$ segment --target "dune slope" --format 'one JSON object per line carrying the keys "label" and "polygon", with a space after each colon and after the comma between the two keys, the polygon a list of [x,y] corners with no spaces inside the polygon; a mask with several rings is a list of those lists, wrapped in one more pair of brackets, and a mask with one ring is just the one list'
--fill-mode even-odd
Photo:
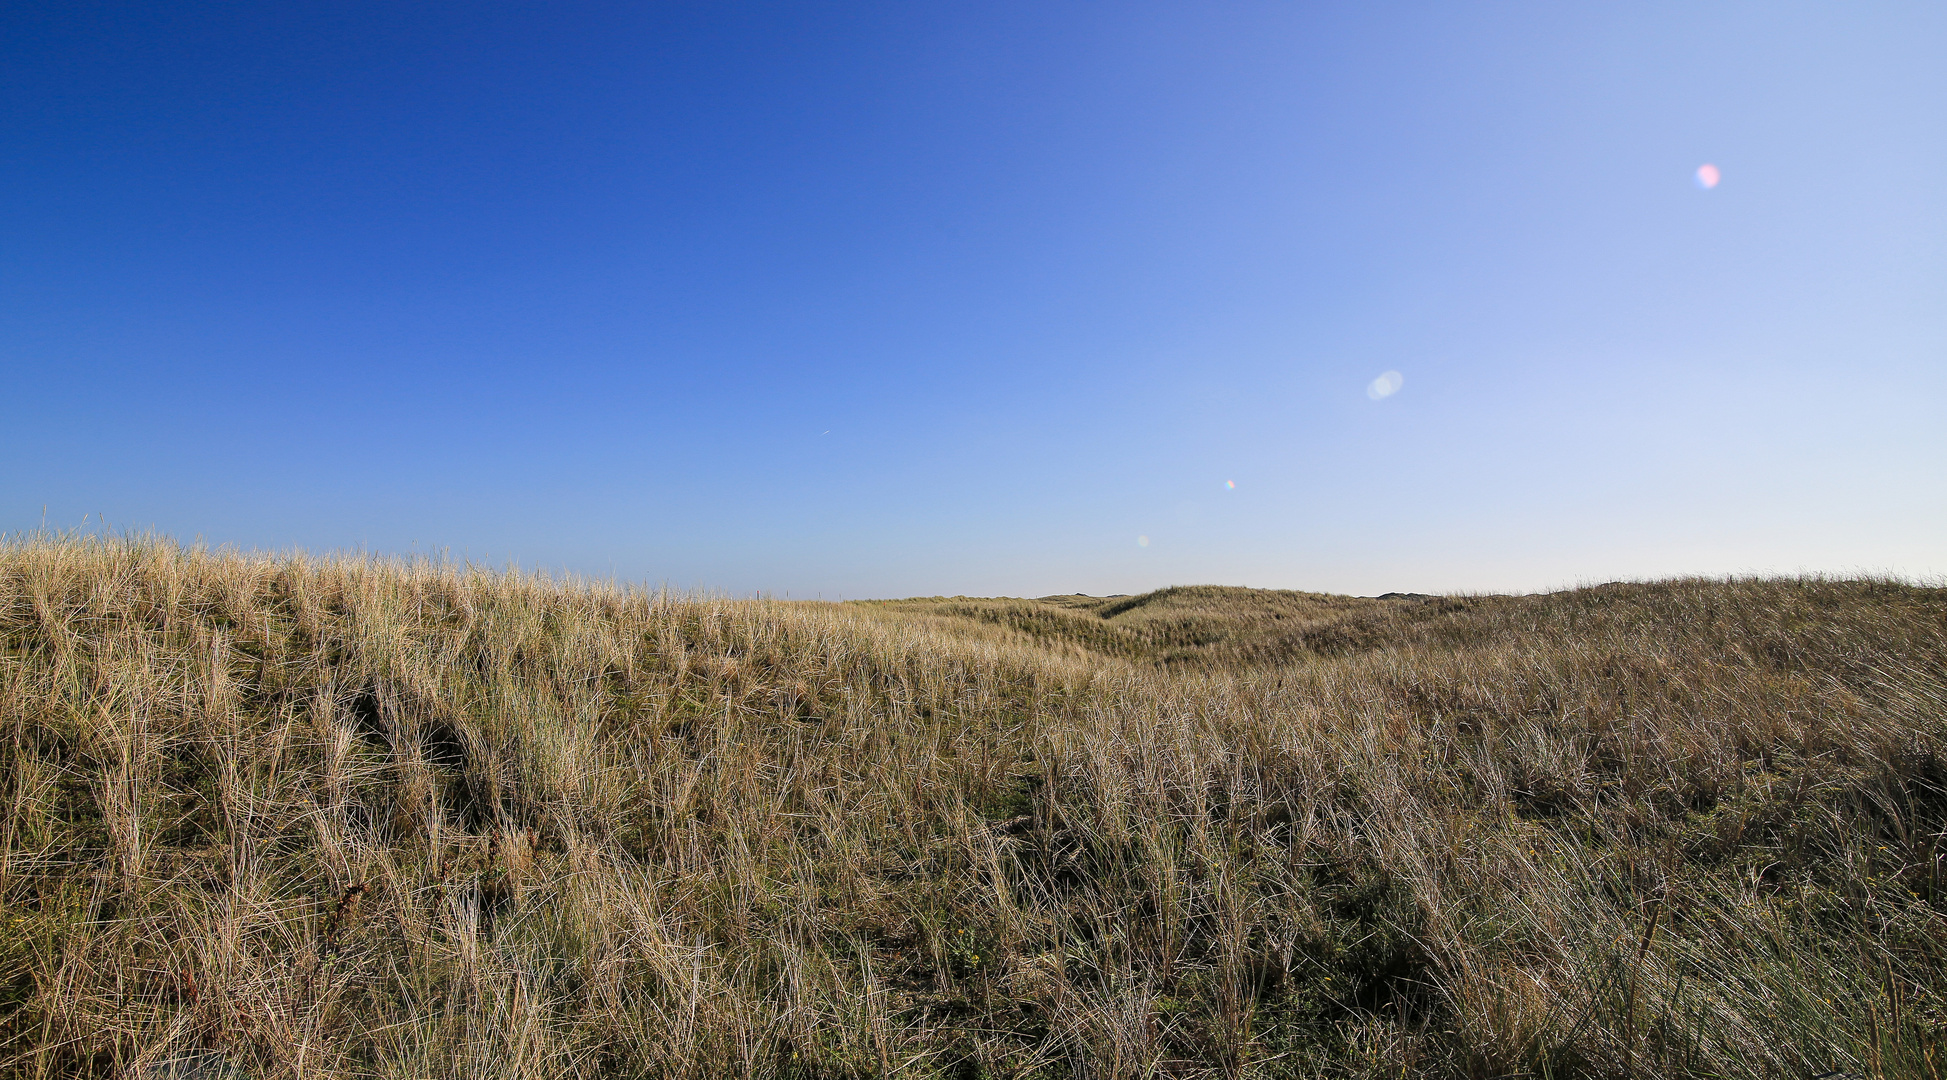
{"label": "dune slope", "polygon": [[1521,597],[1368,599],[1197,587],[1133,597],[796,604],[683,597],[438,566],[215,554],[155,542],[25,538],[0,548],[0,1068],[19,1076],[182,1075],[187,1055],[261,1077],[1428,1076],[1938,1076],[1946,1066],[1947,594],[1898,583],[1860,580],[1670,581]]}

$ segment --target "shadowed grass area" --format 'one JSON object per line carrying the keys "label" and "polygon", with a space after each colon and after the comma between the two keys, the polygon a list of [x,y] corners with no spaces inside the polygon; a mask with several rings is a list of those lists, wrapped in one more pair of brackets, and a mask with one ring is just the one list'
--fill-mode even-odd
{"label": "shadowed grass area", "polygon": [[0,551],[0,1068],[15,1076],[155,1076],[194,1060],[268,1077],[1769,1076],[1939,1076],[1946,1063],[1947,594],[1894,581],[1798,579],[1615,584],[1542,596],[1368,599],[1219,588],[1172,589],[1137,597],[820,604],[722,601],[424,564],[234,556],[153,542],[22,538]]}

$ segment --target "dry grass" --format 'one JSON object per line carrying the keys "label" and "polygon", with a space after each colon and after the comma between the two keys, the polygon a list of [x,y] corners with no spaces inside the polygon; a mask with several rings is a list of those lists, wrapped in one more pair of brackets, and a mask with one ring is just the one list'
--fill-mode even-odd
{"label": "dry grass", "polygon": [[1385,616],[1419,607],[1413,600],[1375,599],[1300,592],[1213,586],[1173,587],[1138,596],[1094,597],[1073,595],[1024,600],[955,597],[870,602],[879,611],[971,621],[1016,631],[1055,651],[1142,660],[1173,669],[1205,669],[1287,662],[1296,658],[1369,648],[1382,642],[1367,631],[1394,636]]}
{"label": "dry grass", "polygon": [[1885,581],[1678,581],[1530,596],[1386,601],[1204,588],[1129,598],[834,605],[717,601],[422,564],[243,557],[143,542],[24,537],[0,549],[0,1068],[20,1076],[219,1075],[219,1065],[262,1077],[1417,1076],[1939,1076],[1946,1068],[1947,594]]}

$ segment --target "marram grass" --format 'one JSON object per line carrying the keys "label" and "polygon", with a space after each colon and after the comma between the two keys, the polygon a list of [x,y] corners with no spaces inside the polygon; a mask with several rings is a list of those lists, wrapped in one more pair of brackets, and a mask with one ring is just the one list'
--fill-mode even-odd
{"label": "marram grass", "polygon": [[1542,596],[1368,599],[1218,589],[1174,589],[1142,597],[831,605],[698,598],[439,565],[209,553],[152,541],[25,537],[0,550],[0,1069],[13,1076],[498,1077],[1810,1077],[1939,1077],[1947,1068],[1947,592],[1880,580],[1691,580],[1604,586]]}

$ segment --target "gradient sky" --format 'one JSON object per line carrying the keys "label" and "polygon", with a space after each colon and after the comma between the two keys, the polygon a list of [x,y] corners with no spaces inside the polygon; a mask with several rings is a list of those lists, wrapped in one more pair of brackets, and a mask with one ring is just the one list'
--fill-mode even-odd
{"label": "gradient sky", "polygon": [[254,549],[413,551],[656,583],[806,597],[1135,591],[1201,581],[1353,592],[1536,589],[1623,577],[1799,570],[1947,575],[1947,5],[1927,4],[376,4],[12,3],[0,8],[0,530],[113,526]]}

